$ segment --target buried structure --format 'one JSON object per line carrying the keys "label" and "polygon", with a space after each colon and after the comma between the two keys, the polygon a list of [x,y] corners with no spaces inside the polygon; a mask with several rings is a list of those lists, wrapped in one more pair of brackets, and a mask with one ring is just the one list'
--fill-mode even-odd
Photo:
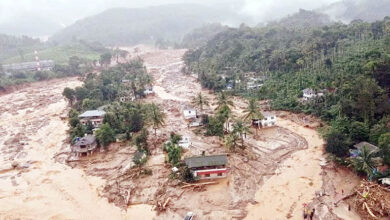
{"label": "buried structure", "polygon": [[95,136],[91,135],[88,135],[84,137],[77,140],[76,141],[76,142],[72,147],[71,149],[75,156],[85,156],[90,155],[96,150],[97,146],[97,144]]}
{"label": "buried structure", "polygon": [[227,161],[227,156],[225,155],[214,155],[210,156],[202,156],[190,157],[185,159],[185,162],[187,166],[191,171],[193,173],[194,177],[200,180],[207,179],[226,178],[227,176],[228,168],[226,167]]}

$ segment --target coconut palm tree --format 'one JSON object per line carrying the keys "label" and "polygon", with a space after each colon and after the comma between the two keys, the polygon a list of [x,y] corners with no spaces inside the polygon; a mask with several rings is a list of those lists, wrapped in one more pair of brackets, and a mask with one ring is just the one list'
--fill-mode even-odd
{"label": "coconut palm tree", "polygon": [[245,124],[242,120],[237,120],[233,126],[233,133],[239,134],[239,135],[241,139],[241,148],[244,148],[244,135],[246,136],[247,133],[250,133],[250,127]]}
{"label": "coconut palm tree", "polygon": [[[260,108],[257,101],[254,99],[250,99],[247,107],[244,111],[245,114],[243,118],[245,120],[249,120],[247,119],[254,120],[252,119],[260,120],[264,118],[260,110]],[[257,125],[256,131],[256,135],[257,137],[257,133],[259,126],[259,122]]]}
{"label": "coconut palm tree", "polygon": [[228,107],[230,111],[230,107],[234,107],[234,105],[233,101],[231,101],[229,96],[224,92],[221,92],[218,97],[217,104],[217,109],[221,109],[223,107]]}
{"label": "coconut palm tree", "polygon": [[371,178],[373,174],[373,169],[375,166],[375,164],[373,160],[374,154],[374,152],[369,150],[366,146],[363,146],[363,147],[358,156],[352,160],[352,165],[353,165],[355,170],[359,172],[363,172],[366,173],[369,178]]}
{"label": "coconut palm tree", "polygon": [[194,105],[199,107],[202,112],[203,110],[203,106],[208,105],[209,105],[209,101],[208,101],[207,97],[203,96],[201,92],[199,92],[198,95],[193,98],[192,103],[193,105],[194,103]]}
{"label": "coconut palm tree", "polygon": [[166,117],[165,113],[161,110],[159,106],[154,103],[153,102],[150,106],[149,111],[149,117],[151,121],[153,128],[155,132],[155,135],[156,137],[156,133],[157,129],[165,125],[165,117]]}

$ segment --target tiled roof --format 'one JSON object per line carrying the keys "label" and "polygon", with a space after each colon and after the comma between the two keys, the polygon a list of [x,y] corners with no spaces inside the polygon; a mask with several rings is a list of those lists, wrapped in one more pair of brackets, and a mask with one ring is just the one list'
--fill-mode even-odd
{"label": "tiled roof", "polygon": [[227,156],[225,155],[213,155],[211,156],[199,156],[187,158],[185,160],[186,165],[190,168],[204,167],[211,166],[216,166],[225,165],[227,162]]}
{"label": "tiled roof", "polygon": [[103,116],[105,115],[105,111],[101,110],[90,110],[83,113],[84,114],[79,115],[80,118],[91,117],[98,117]]}

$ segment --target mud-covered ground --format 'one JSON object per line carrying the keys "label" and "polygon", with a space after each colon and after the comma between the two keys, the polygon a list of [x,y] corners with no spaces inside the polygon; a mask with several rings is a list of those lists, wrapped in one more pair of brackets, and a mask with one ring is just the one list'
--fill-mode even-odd
{"label": "mud-covered ground", "polygon": [[[152,134],[151,141],[152,153],[145,168],[152,170],[152,175],[142,175],[135,177],[127,178],[123,176],[116,178],[107,174],[119,170],[123,170],[130,161],[135,151],[135,146],[112,147],[109,156],[98,156],[88,159],[88,163],[83,166],[88,174],[101,176],[108,179],[108,185],[103,194],[120,207],[126,207],[127,205],[144,203],[155,205],[157,201],[163,202],[170,198],[168,211],[160,214],[159,218],[168,219],[183,217],[187,211],[193,211],[202,219],[220,219],[243,218],[248,214],[247,204],[259,204],[257,193],[264,181],[280,173],[279,168],[283,167],[282,162],[291,156],[294,152],[308,148],[308,143],[303,137],[283,126],[259,130],[256,140],[252,134],[246,139],[247,151],[240,153],[229,153],[223,145],[223,141],[215,137],[207,137],[196,134],[195,129],[189,129],[182,115],[182,111],[185,106],[190,104],[192,98],[200,91],[211,100],[211,106],[205,108],[205,112],[211,112],[215,107],[215,96],[208,91],[202,89],[194,76],[183,75],[180,71],[183,65],[181,58],[186,50],[167,50],[163,51],[149,51],[141,55],[149,71],[155,80],[154,87],[156,94],[145,101],[159,103],[167,115],[165,127],[157,131],[157,138]],[[193,145],[182,157],[200,155],[203,150],[208,154],[214,154],[227,153],[230,171],[228,178],[215,185],[207,187],[205,191],[182,190],[177,181],[169,180],[170,166],[165,164],[165,156],[162,151],[162,143],[169,138],[170,131],[190,137]],[[235,105],[234,110],[235,117],[240,117],[247,104],[242,99],[234,98]],[[305,181],[309,183],[309,188],[322,187],[316,179],[311,180],[309,176]],[[289,202],[284,201],[292,212],[295,216],[301,206],[292,207]],[[321,143],[310,151],[319,151],[322,156]],[[314,189],[306,195],[307,199],[314,195]],[[318,179],[321,179],[319,175],[320,168],[312,172],[318,172]],[[282,190],[291,191],[290,187]],[[308,190],[303,186],[301,190]],[[283,200],[283,195],[278,196]],[[267,209],[267,204],[262,207]]]}
{"label": "mud-covered ground", "polygon": [[[190,105],[191,99],[200,91],[210,99],[211,105],[205,108],[205,112],[211,113],[215,107],[215,95],[208,91],[202,89],[195,76],[183,75],[180,71],[183,65],[182,58],[185,50],[158,50],[140,46],[136,53],[133,48],[129,48],[132,57],[139,56],[144,59],[149,72],[153,75],[155,94],[144,101],[159,103],[167,115],[165,127],[158,130],[156,137],[151,130],[150,144],[151,155],[144,169],[128,169],[136,149],[132,144],[118,143],[111,145],[106,152],[97,153],[81,160],[65,164],[66,154],[69,150],[66,131],[68,127],[67,122],[59,118],[67,112],[67,104],[61,95],[63,88],[81,86],[81,82],[74,78],[57,80],[29,85],[24,89],[0,96],[0,215],[9,218],[105,219],[180,219],[189,211],[195,212],[199,219],[302,219],[302,203],[310,203],[322,210],[315,215],[319,219],[336,219],[336,213],[339,217],[348,215],[347,211],[341,208],[333,209],[329,204],[334,200],[328,199],[325,203],[316,202],[328,198],[317,198],[314,192],[324,190],[331,191],[329,181],[340,188],[344,180],[343,176],[323,173],[334,172],[334,169],[324,169],[319,165],[324,161],[323,142],[315,129],[320,123],[314,119],[278,111],[279,120],[276,127],[259,130],[258,137],[254,137],[254,131],[245,141],[248,149],[239,153],[229,153],[219,138],[196,135],[196,129],[189,129],[182,115],[182,110],[186,105]],[[197,155],[204,151],[208,154],[228,153],[229,177],[199,191],[181,188],[179,182],[169,178],[171,167],[165,163],[165,156],[162,150],[162,143],[169,138],[171,131],[190,137],[193,145],[182,157]],[[246,105],[246,101],[234,97],[234,117],[240,117]],[[157,202],[165,202],[169,199],[167,211],[159,213],[153,210]],[[145,174],[143,170],[150,170],[152,174]],[[354,179],[350,185],[356,184]]]}

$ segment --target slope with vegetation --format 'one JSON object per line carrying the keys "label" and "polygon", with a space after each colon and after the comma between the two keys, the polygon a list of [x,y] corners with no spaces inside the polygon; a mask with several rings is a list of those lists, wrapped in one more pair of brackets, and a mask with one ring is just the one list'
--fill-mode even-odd
{"label": "slope with vegetation", "polygon": [[64,43],[76,38],[91,41],[97,41],[107,45],[115,46],[118,45],[133,45],[143,43],[153,43],[157,41],[180,42],[182,36],[194,28],[199,27],[206,23],[221,21],[229,17],[235,17],[230,12],[219,10],[196,4],[173,4],[171,5],[166,5],[143,8],[117,8],[107,10],[97,15],[83,19],[57,33],[50,38],[50,42]]}
{"label": "slope with vegetation", "polygon": [[[226,89],[228,84],[233,86],[233,93],[254,97],[260,99],[270,99],[272,108],[313,114],[328,122],[330,126],[324,132],[328,142],[327,147],[328,151],[340,157],[347,156],[350,148],[353,144],[363,141],[367,141],[381,146],[380,157],[385,158],[385,163],[390,164],[387,160],[390,144],[386,140],[390,130],[389,80],[390,76],[390,20],[387,16],[384,20],[371,23],[356,21],[348,25],[337,23],[325,26],[309,26],[305,24],[298,24],[294,26],[286,27],[283,23],[270,25],[263,28],[250,28],[243,25],[236,29],[229,29],[218,34],[204,46],[198,49],[189,51],[185,57],[187,67],[184,71],[198,74],[201,84],[205,87],[218,91]],[[310,88],[326,93],[323,97],[307,102],[299,101],[304,88]],[[258,90],[247,90],[248,74],[264,80],[264,85]],[[302,16],[302,12],[297,16]]]}

